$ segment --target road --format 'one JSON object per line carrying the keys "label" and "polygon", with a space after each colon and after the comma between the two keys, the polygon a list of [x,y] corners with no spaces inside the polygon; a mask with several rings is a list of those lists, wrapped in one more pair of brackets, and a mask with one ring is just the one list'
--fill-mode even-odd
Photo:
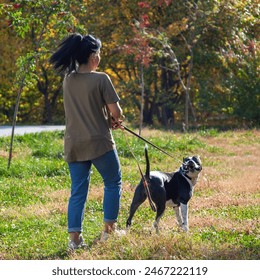
{"label": "road", "polygon": [[[17,135],[21,135],[31,133],[35,133],[45,131],[46,131],[64,130],[66,126],[62,125],[41,125],[39,126],[16,126],[15,129],[14,134]],[[0,137],[2,137],[11,136],[12,130],[12,126],[0,126]]]}

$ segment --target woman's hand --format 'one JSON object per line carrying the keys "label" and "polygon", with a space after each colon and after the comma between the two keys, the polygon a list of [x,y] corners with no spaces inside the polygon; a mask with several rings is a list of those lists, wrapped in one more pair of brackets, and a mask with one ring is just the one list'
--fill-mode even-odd
{"label": "woman's hand", "polygon": [[108,113],[109,111],[111,118],[111,127],[113,130],[116,129],[124,129],[121,124],[125,118],[125,115],[124,117],[123,112],[118,102],[110,104],[107,104]]}
{"label": "woman's hand", "polygon": [[114,118],[112,115],[111,120],[111,126],[113,130],[118,129],[124,130],[124,126],[123,128],[122,123],[125,118],[125,116],[123,115],[121,115],[120,118]]}

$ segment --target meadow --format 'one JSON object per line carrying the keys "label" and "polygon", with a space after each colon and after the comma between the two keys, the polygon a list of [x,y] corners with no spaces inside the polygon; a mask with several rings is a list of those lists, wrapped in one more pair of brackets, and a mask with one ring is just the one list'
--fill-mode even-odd
{"label": "meadow", "polygon": [[[48,132],[15,136],[13,157],[11,167],[7,169],[8,154],[10,137],[0,137],[0,259],[5,260],[59,259],[136,260],[182,259],[246,260],[259,259],[260,253],[260,132],[256,130],[219,131],[215,129],[186,133],[181,133],[148,129],[144,129],[141,135],[176,157],[172,159],[153,148],[149,147],[151,170],[173,171],[179,168],[182,158],[191,155],[200,155],[203,165],[203,169],[190,204],[190,233],[183,233],[177,226],[172,209],[167,209],[160,223],[160,233],[156,234],[152,227],[154,214],[147,203],[143,204],[136,213],[131,230],[124,236],[113,235],[105,242],[100,242],[99,239],[103,224],[102,200],[103,196],[103,182],[97,171],[93,168],[88,202],[86,208],[83,235],[89,248],[71,253],[67,251],[68,238],[67,229],[67,204],[70,191],[70,179],[67,165],[63,159],[63,132]],[[123,188],[118,228],[124,229],[135,186],[140,181],[140,175],[135,161],[129,149],[131,147],[143,170],[145,170],[144,143],[126,132],[113,131],[120,158],[123,175]]]}

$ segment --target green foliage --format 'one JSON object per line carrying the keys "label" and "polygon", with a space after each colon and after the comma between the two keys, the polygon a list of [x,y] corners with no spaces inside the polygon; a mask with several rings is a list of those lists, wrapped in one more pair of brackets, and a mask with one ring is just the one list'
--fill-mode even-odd
{"label": "green foliage", "polygon": [[252,125],[258,125],[260,118],[259,107],[260,109],[259,87],[260,89],[259,68],[260,56],[254,56],[248,55],[248,56],[243,63],[236,64],[231,62],[232,72],[230,72],[232,79],[228,79],[228,85],[230,89],[230,93],[232,102],[232,111],[235,117],[244,122],[248,123]]}
{"label": "green foliage", "polygon": [[[141,95],[139,71],[140,61],[148,67],[144,69],[144,121],[148,124],[158,124],[166,127],[181,126],[184,118],[184,90],[181,80],[190,92],[191,101],[198,123],[204,125],[235,125],[242,120],[244,124],[253,126],[259,124],[259,82],[259,44],[258,40],[259,28],[258,22],[259,8],[255,2],[250,0],[229,1],[148,1],[94,1],[64,0],[60,1],[46,0],[34,1],[20,0],[14,1],[1,1],[0,8],[1,25],[0,68],[1,81],[0,90],[0,120],[3,124],[12,122],[14,104],[17,96],[17,88],[23,87],[17,121],[29,123],[64,123],[64,118],[61,79],[51,68],[48,62],[50,55],[64,37],[72,32],[91,33],[101,38],[103,44],[100,71],[106,71],[111,77],[120,95],[125,114],[130,121],[137,123],[141,104]],[[177,61],[170,59],[169,48],[174,52]],[[125,46],[133,47],[129,52],[125,52]]]}
{"label": "green foliage", "polygon": [[[73,3],[69,4],[68,1],[53,1],[49,0],[33,1],[26,1],[22,0],[15,3],[6,4],[0,4],[0,8],[2,16],[8,23],[8,30],[3,31],[9,32],[8,37],[14,36],[20,38],[20,42],[23,46],[18,52],[16,64],[16,78],[11,89],[14,93],[20,88],[21,99],[18,120],[29,122],[39,122],[43,123],[56,121],[52,114],[63,115],[63,108],[61,98],[61,84],[60,77],[58,77],[52,72],[48,61],[53,47],[57,47],[60,40],[70,32],[78,30],[82,31],[82,26],[78,23],[76,18],[70,8]],[[3,92],[2,96],[6,99],[10,98],[7,92]],[[58,119],[63,121],[63,117],[58,117]],[[9,122],[12,120],[9,115]],[[1,62],[5,65],[6,62]]]}

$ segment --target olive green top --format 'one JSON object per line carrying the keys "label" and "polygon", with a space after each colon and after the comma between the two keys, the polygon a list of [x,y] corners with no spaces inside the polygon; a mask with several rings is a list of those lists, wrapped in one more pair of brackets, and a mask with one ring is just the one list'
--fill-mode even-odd
{"label": "olive green top", "polygon": [[114,142],[110,127],[110,117],[107,110],[106,104],[110,104],[118,102],[119,98],[109,77],[107,74],[101,72],[79,73],[73,72],[65,77],[63,84],[64,103],[66,123],[66,127],[64,143],[64,154],[65,161],[70,162],[92,160],[115,148],[115,142]]}

